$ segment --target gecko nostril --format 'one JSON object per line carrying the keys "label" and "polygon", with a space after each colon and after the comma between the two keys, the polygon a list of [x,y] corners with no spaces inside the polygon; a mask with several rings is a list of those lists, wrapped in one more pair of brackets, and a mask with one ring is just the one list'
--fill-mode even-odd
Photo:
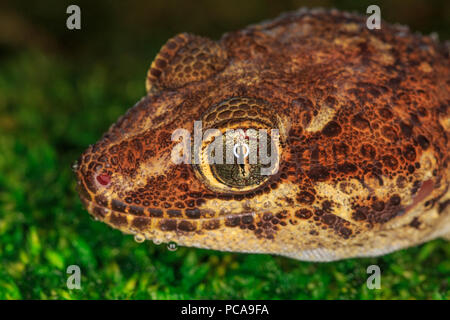
{"label": "gecko nostril", "polygon": [[97,180],[100,184],[105,186],[109,184],[111,180],[111,178],[109,174],[105,173],[101,174],[96,177]]}

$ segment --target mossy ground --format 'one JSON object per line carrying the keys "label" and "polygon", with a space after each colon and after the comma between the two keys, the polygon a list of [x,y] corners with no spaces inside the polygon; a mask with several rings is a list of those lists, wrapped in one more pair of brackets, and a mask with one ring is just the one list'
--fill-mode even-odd
{"label": "mossy ground", "polygon": [[[151,299],[345,299],[450,299],[450,242],[436,240],[415,248],[400,251],[380,258],[354,259],[330,263],[307,263],[276,256],[226,253],[190,248],[181,248],[170,252],[165,245],[158,246],[149,241],[138,245],[133,239],[101,223],[93,221],[82,207],[75,190],[75,182],[70,165],[88,145],[96,141],[113,121],[144,94],[144,82],[147,62],[121,61],[127,65],[126,71],[108,63],[83,66],[65,63],[57,58],[30,51],[3,60],[0,65],[0,299],[95,299],[108,298]],[[366,268],[373,263],[379,265],[382,271],[381,290],[369,290],[366,286]],[[81,290],[69,290],[66,286],[66,267],[73,264],[79,265],[82,273]]]}

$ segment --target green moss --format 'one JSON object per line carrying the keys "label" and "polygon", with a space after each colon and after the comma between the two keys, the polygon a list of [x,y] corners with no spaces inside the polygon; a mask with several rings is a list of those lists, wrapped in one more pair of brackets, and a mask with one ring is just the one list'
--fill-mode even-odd
{"label": "green moss", "polygon": [[[221,298],[263,299],[450,299],[450,267],[448,259],[450,252],[449,242],[437,240],[415,248],[401,251],[379,258],[349,260],[331,263],[306,263],[275,256],[226,253],[189,248],[180,248],[173,252],[149,242],[138,244],[132,238],[91,219],[82,207],[75,190],[75,184],[70,165],[89,144],[95,142],[116,118],[144,94],[144,80],[148,61],[127,65],[126,71],[118,70],[108,63],[79,67],[38,53],[26,53],[0,63],[0,261],[0,299],[97,299],[101,298],[154,299]],[[380,265],[382,271],[381,290],[369,290],[366,286],[366,267],[372,264]],[[73,264],[79,265],[82,273],[81,290],[68,290],[66,268]]]}

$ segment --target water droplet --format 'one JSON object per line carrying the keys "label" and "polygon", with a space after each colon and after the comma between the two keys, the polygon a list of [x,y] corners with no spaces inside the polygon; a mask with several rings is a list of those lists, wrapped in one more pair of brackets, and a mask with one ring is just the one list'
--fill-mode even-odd
{"label": "water droplet", "polygon": [[72,171],[75,172],[78,170],[78,161],[74,161],[72,164]]}
{"label": "water droplet", "polygon": [[159,245],[163,242],[162,241],[158,239],[154,239],[152,240],[155,245]]}
{"label": "water droplet", "polygon": [[145,239],[145,235],[141,234],[135,234],[134,239],[137,243],[141,243],[145,241],[146,237]]}
{"label": "water droplet", "polygon": [[175,242],[171,242],[169,243],[168,243],[167,247],[169,251],[176,251],[177,249],[178,248],[176,243]]}

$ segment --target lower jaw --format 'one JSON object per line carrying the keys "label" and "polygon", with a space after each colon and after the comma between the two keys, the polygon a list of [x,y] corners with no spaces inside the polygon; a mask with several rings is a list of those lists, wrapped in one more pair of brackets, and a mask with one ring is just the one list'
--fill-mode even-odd
{"label": "lower jaw", "polygon": [[142,236],[157,243],[174,241],[177,242],[182,238],[184,243],[188,239],[200,234],[211,231],[215,231],[220,229],[224,229],[227,217],[226,216],[206,218],[204,217],[200,218],[160,217],[152,217],[144,214],[138,215],[118,211],[110,208],[104,207],[91,200],[89,200],[80,195],[80,198],[84,206],[94,220],[105,223],[113,228],[121,231],[126,234],[132,234]]}
{"label": "lower jaw", "polygon": [[[174,242],[180,246],[185,246],[224,251],[277,254],[294,257],[299,247],[296,245],[299,240],[295,231],[296,226],[287,225],[282,227],[278,224],[271,226],[276,229],[264,229],[264,232],[259,233],[252,226],[258,228],[259,223],[263,222],[268,223],[263,219],[265,212],[227,215],[218,217],[190,219],[182,218],[153,217],[121,212],[100,206],[96,202],[81,198],[83,203],[87,210],[95,220],[100,221],[126,234],[135,234],[135,241],[151,240],[156,244]],[[248,221],[251,215],[252,222],[243,226],[242,221]],[[289,234],[289,240],[286,246],[286,235]],[[241,223],[233,223],[237,218]]]}

